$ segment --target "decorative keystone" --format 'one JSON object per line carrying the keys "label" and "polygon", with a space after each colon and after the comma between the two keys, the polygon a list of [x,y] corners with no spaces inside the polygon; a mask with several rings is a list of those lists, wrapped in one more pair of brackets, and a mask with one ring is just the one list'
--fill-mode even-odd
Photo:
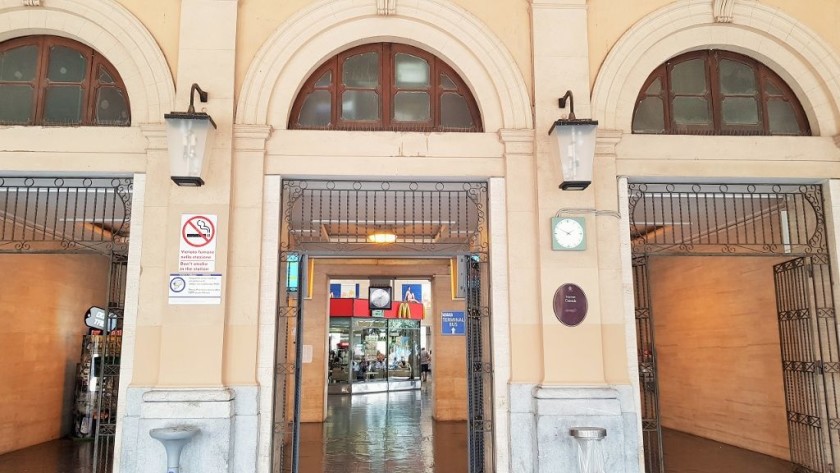
{"label": "decorative keystone", "polygon": [[733,11],[736,0],[713,0],[713,9],[714,21],[718,23],[733,23]]}
{"label": "decorative keystone", "polygon": [[396,6],[397,0],[376,0],[377,8],[377,14],[387,16],[396,14]]}
{"label": "decorative keystone", "polygon": [[23,0],[23,5],[29,7],[34,7],[41,6],[41,0]]}

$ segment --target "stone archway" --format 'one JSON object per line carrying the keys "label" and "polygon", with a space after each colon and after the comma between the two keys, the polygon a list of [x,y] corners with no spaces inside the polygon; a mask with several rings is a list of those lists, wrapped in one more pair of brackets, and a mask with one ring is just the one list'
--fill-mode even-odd
{"label": "stone archway", "polygon": [[673,3],[646,16],[625,33],[612,49],[603,64],[595,83],[592,100],[594,115],[603,128],[630,131],[636,97],[645,80],[654,69],[670,58],[688,51],[706,48],[728,49],[750,56],[768,65],[788,83],[801,101],[815,135],[832,136],[840,133],[837,102],[833,98],[840,96],[840,84],[835,80],[840,74],[840,61],[828,45],[805,25],[777,9],[754,2],[735,2],[731,17],[724,18],[714,17],[714,1],[701,2],[682,0]]}
{"label": "stone archway", "polygon": [[322,0],[286,21],[260,49],[247,73],[237,108],[236,122],[240,124],[270,124],[277,128],[286,129],[289,111],[300,86],[321,61],[344,49],[367,42],[386,41],[403,42],[424,48],[444,59],[457,70],[471,88],[485,119],[484,129],[488,131],[503,129],[526,129],[534,127],[529,96],[523,77],[513,58],[498,38],[474,16],[447,0],[400,3],[390,15],[378,14],[375,2],[360,3],[353,0],[326,1]]}

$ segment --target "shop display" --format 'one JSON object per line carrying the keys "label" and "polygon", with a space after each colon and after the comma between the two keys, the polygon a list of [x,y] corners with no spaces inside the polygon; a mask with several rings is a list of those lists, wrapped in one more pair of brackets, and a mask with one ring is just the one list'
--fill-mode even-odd
{"label": "shop display", "polygon": [[[97,422],[109,419],[111,412],[106,406],[115,405],[113,401],[117,394],[117,378],[112,376],[103,376],[103,366],[106,361],[110,364],[118,363],[118,359],[120,355],[121,335],[87,335],[83,337],[80,361],[77,365],[76,375],[73,432],[74,437],[82,439],[93,439]],[[110,402],[100,402],[100,394]]]}

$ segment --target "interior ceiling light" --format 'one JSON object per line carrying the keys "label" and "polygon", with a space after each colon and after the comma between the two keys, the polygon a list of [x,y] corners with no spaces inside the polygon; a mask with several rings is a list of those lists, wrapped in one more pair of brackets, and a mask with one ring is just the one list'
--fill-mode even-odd
{"label": "interior ceiling light", "polygon": [[382,244],[387,243],[394,243],[397,238],[396,234],[388,232],[377,232],[370,234],[367,238],[369,242],[374,243]]}

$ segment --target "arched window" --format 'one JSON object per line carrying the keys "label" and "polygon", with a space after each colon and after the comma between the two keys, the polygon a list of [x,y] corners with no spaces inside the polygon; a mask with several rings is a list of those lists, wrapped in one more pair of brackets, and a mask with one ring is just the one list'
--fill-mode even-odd
{"label": "arched window", "polygon": [[91,48],[75,41],[53,36],[27,36],[0,43],[0,125],[39,125],[62,126],[95,125],[130,126],[130,112],[128,96],[124,85],[115,68],[103,57]]}
{"label": "arched window", "polygon": [[312,74],[303,86],[292,109],[289,128],[297,129],[428,131],[460,131],[473,132],[482,130],[480,115],[475,101],[461,78],[443,61],[420,49],[403,44],[377,43],[360,46],[341,53],[330,59]]}
{"label": "arched window", "polygon": [[748,57],[727,51],[708,50],[687,53],[674,58],[657,68],[646,81],[637,99],[633,119],[633,133],[652,134],[748,135],[811,135],[810,129],[802,107],[792,91],[782,79],[766,66]]}

